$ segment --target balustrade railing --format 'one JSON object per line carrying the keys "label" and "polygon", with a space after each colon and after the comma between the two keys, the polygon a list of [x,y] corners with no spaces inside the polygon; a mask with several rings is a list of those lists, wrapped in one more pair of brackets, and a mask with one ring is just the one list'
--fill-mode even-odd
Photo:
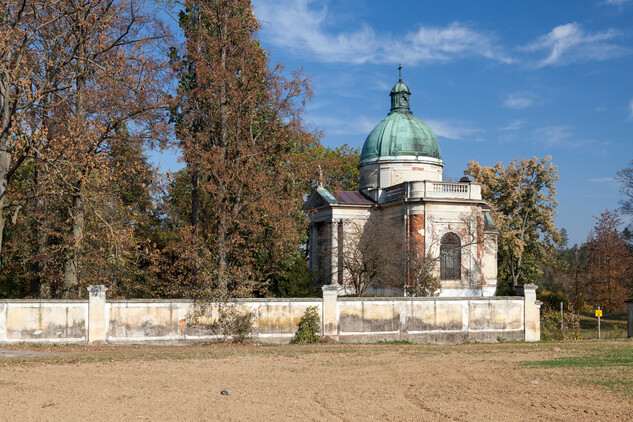
{"label": "balustrade railing", "polygon": [[437,193],[451,193],[464,194],[468,194],[469,190],[469,184],[463,183],[439,182],[433,182],[432,192]]}

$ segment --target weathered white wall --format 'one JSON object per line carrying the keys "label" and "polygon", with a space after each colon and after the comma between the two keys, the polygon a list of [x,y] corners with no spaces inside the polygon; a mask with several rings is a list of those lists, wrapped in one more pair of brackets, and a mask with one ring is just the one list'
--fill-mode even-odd
{"label": "weathered white wall", "polygon": [[63,300],[0,300],[0,342],[10,343],[15,342],[60,342],[67,343],[88,341],[88,301],[84,300],[71,301]]}
{"label": "weathered white wall", "polygon": [[45,300],[0,300],[0,343],[31,342],[122,342],[219,340],[225,337],[214,324],[218,319],[220,306],[234,308],[238,313],[250,312],[253,316],[253,340],[261,342],[286,343],[291,341],[301,318],[309,306],[317,306],[321,317],[323,334],[338,340],[351,342],[408,339],[420,342],[445,343],[458,343],[466,341],[497,341],[501,339],[535,341],[540,339],[539,305],[535,296],[535,286],[526,286],[525,297],[459,298],[340,298],[331,286],[324,286],[323,299],[239,299],[227,304],[210,304],[203,318],[193,319],[197,307],[189,300],[105,300],[105,289],[92,289],[89,301]]}
{"label": "weathered white wall", "polygon": [[165,341],[208,340],[219,340],[225,337],[214,324],[219,318],[220,307],[233,308],[239,313],[251,312],[253,316],[253,339],[262,342],[287,343],[291,340],[301,318],[309,306],[317,306],[321,313],[322,299],[252,299],[248,300],[240,300],[227,304],[210,304],[198,321],[192,318],[197,309],[191,301],[181,300],[116,300],[108,302],[108,329],[105,341],[116,342]]}
{"label": "weathered white wall", "polygon": [[523,340],[525,334],[524,299],[517,297],[500,297],[496,298],[366,298],[360,299],[338,298],[338,339],[345,341],[368,341],[409,339],[414,341],[438,343],[458,343],[466,341],[474,341]]}

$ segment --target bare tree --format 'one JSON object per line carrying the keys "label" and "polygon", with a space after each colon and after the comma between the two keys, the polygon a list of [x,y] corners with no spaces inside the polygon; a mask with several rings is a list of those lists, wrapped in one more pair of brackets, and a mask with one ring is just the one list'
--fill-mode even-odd
{"label": "bare tree", "polygon": [[414,247],[410,247],[406,254],[407,260],[407,275],[408,281],[406,291],[408,296],[428,297],[439,295],[442,287],[441,281],[436,274],[436,267],[439,262],[439,257],[434,257],[427,253],[420,253],[418,248]]}
{"label": "bare tree", "polygon": [[354,220],[343,223],[343,235],[336,237],[333,246],[327,248],[326,254],[334,257],[332,270],[337,271],[341,270],[346,282],[357,296],[363,296],[370,287],[386,287],[403,288],[406,277],[406,239],[400,223],[380,216],[373,216],[366,220]]}
{"label": "bare tree", "polygon": [[[432,289],[437,283],[441,286],[443,276],[440,269],[442,260],[448,255],[459,254],[459,260],[458,277],[460,281],[469,280],[471,287],[478,287],[484,282],[483,263],[486,255],[495,253],[485,241],[486,237],[484,217],[479,207],[473,206],[469,210],[443,222],[438,220],[432,224],[432,229],[426,231],[424,254],[418,252],[418,256],[411,257],[410,268],[418,268],[425,270],[420,274]],[[443,243],[442,239],[447,233],[452,233],[459,238],[459,243]],[[415,238],[411,238],[411,247],[419,251],[423,246],[414,246],[418,243]],[[415,279],[411,278],[410,285],[416,288]],[[427,292],[427,296],[433,294]],[[411,270],[409,276],[412,277]],[[425,293],[423,288],[421,293]]]}

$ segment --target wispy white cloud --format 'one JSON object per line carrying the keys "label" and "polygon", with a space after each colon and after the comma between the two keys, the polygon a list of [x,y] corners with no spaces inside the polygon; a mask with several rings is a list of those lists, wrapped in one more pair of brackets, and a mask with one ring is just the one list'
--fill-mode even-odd
{"label": "wispy white cloud", "polygon": [[523,121],[519,120],[512,122],[506,126],[498,129],[501,131],[514,131],[520,129],[523,124]]}
{"label": "wispy white cloud", "polygon": [[630,112],[629,116],[629,120],[633,120],[633,99],[631,99],[629,105],[629,112]]}
{"label": "wispy white cloud", "polygon": [[481,141],[481,139],[475,137],[475,135],[482,133],[483,129],[473,127],[466,122],[451,119],[445,120],[423,119],[423,120],[435,135],[449,139],[456,140],[460,140]]}
{"label": "wispy white cloud", "polygon": [[612,177],[603,177],[601,178],[591,178],[587,180],[590,182],[600,183],[611,182],[616,182],[616,179]]}
{"label": "wispy white cloud", "polygon": [[479,56],[506,63],[514,61],[506,56],[491,36],[460,23],[455,22],[447,26],[421,26],[418,30],[397,36],[387,33],[379,33],[366,24],[345,32],[334,33],[328,25],[328,7],[319,0],[255,0],[255,12],[263,27],[262,36],[274,45],[309,56],[323,62],[364,63],[401,63],[413,64],[433,62],[445,62],[471,56]]}
{"label": "wispy white cloud", "polygon": [[[479,56],[506,63],[515,61],[504,54],[499,46],[495,44],[492,38],[486,34],[477,31],[462,24],[456,22],[444,27],[427,27],[421,26],[417,32],[407,34],[405,43],[396,43],[398,48],[394,50],[392,62],[401,57],[409,57],[414,63],[436,61],[443,62],[468,56]],[[383,48],[390,49],[388,44]]]}
{"label": "wispy white cloud", "polygon": [[593,111],[600,112],[606,111],[606,108],[601,106],[599,106],[593,109],[595,110]]}
{"label": "wispy white cloud", "polygon": [[524,47],[523,50],[531,52],[547,52],[546,57],[533,64],[537,67],[566,65],[570,63],[597,60],[605,60],[626,53],[628,50],[613,41],[622,35],[617,31],[612,29],[595,32],[588,32],[575,22],[555,27],[552,31]]}
{"label": "wispy white cloud", "polygon": [[533,134],[536,142],[542,144],[547,148],[554,147],[561,147],[573,149],[582,147],[594,142],[591,140],[579,138],[574,132],[572,128],[568,126],[548,126],[541,128],[535,129]]}
{"label": "wispy white cloud", "polygon": [[339,118],[322,115],[310,115],[309,119],[315,126],[324,131],[329,135],[368,135],[380,121],[380,119],[373,118],[369,118],[365,116],[356,116],[352,119]]}
{"label": "wispy white cloud", "polygon": [[522,93],[512,93],[507,95],[502,106],[515,109],[522,109],[532,105],[534,100],[530,94]]}
{"label": "wispy white cloud", "polygon": [[601,3],[607,5],[621,6],[626,3],[627,3],[632,0],[605,0]]}

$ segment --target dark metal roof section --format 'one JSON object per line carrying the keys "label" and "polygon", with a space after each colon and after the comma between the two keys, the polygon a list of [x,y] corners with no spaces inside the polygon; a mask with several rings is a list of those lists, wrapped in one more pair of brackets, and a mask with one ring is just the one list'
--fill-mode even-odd
{"label": "dark metal roof section", "polygon": [[355,191],[335,191],[334,195],[338,201],[342,204],[363,205],[371,205],[375,202],[365,196],[361,192]]}

